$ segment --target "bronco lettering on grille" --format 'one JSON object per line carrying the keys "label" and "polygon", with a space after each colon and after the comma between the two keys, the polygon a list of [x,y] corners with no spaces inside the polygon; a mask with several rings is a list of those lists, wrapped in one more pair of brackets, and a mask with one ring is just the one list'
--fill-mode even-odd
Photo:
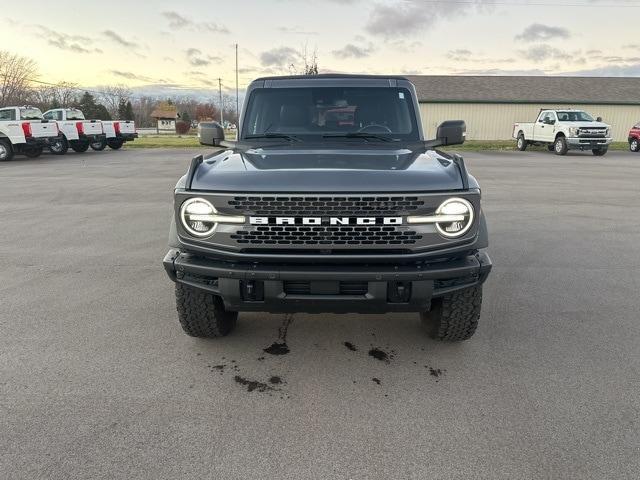
{"label": "bronco lettering on grille", "polygon": [[403,225],[403,217],[280,217],[250,216],[249,223],[253,225],[337,225]]}

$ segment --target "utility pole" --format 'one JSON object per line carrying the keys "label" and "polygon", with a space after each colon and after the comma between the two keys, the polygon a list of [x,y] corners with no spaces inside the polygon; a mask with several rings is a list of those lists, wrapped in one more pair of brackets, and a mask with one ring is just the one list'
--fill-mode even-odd
{"label": "utility pole", "polygon": [[[235,46],[236,62],[236,116],[237,118],[236,123],[239,123],[239,100],[238,73],[238,45],[236,42]],[[238,128],[238,125],[236,125],[236,128]]]}
{"label": "utility pole", "polygon": [[223,101],[221,85],[221,78],[219,78],[219,95],[220,115],[220,122],[223,127],[224,127],[223,118]]}

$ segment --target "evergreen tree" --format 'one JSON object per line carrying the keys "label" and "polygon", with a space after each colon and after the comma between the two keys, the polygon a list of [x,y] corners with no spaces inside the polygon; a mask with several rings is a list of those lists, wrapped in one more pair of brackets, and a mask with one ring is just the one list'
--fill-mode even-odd
{"label": "evergreen tree", "polygon": [[130,101],[127,101],[124,113],[124,118],[121,118],[124,120],[128,120],[133,121],[135,117],[134,118],[134,113],[132,105]]}
{"label": "evergreen tree", "polygon": [[126,102],[124,99],[120,99],[119,104],[118,102],[117,115],[119,120],[126,120],[125,115],[126,117]]}
{"label": "evergreen tree", "polygon": [[189,113],[186,111],[184,111],[181,116],[181,120],[190,125],[191,123],[191,119]]}

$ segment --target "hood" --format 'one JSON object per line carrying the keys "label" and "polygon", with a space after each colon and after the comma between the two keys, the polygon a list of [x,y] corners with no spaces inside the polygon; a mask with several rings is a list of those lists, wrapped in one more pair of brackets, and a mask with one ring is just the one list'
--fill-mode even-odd
{"label": "hood", "polygon": [[259,147],[244,150],[231,149],[220,152],[204,160],[195,173],[192,183],[192,190],[210,191],[257,192],[391,192],[459,190],[463,188],[460,171],[457,166],[445,153],[422,149],[418,150],[403,147],[355,148],[321,148],[303,147],[297,146]]}
{"label": "hood", "polygon": [[610,126],[606,123],[594,121],[590,122],[576,122],[564,121],[560,123],[564,126],[582,128],[609,128]]}

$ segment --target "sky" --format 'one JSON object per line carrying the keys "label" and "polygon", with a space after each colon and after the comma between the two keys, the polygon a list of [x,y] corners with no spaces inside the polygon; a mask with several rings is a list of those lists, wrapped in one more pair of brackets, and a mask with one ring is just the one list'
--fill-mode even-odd
{"label": "sky", "polygon": [[258,76],[297,73],[303,64],[302,53],[306,49],[308,58],[315,50],[321,72],[388,74],[546,75],[640,76],[639,0],[274,0],[194,1],[56,0],[54,8],[50,0],[3,1],[0,48],[28,57],[37,62],[40,80],[54,83],[65,81],[88,87],[120,83],[140,92],[171,91],[217,92],[219,77],[226,91],[235,90],[235,44],[238,44],[240,90]]}

